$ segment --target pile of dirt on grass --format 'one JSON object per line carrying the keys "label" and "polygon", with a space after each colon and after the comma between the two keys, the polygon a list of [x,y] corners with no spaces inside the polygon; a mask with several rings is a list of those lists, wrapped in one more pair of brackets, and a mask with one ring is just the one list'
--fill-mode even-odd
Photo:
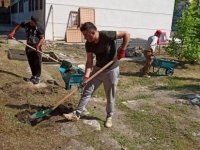
{"label": "pile of dirt on grass", "polygon": [[47,86],[45,87],[37,87],[33,85],[29,84],[25,84],[21,82],[14,82],[10,83],[6,83],[5,85],[1,86],[0,85],[0,90],[4,92],[5,93],[7,93],[10,97],[14,97],[18,99],[24,97],[24,93],[28,93],[34,95],[42,95],[40,96],[47,95],[51,95],[55,93],[59,93],[58,92],[61,87],[60,87],[56,85],[47,84]]}
{"label": "pile of dirt on grass", "polygon": [[33,126],[37,125],[40,122],[48,119],[53,116],[62,115],[65,113],[73,112],[74,108],[73,104],[69,103],[66,104],[60,105],[60,106],[53,111],[53,112],[46,116],[42,117],[38,119],[33,118],[31,117],[34,113],[44,110],[52,108],[48,106],[49,107],[42,106],[38,107],[36,111],[35,107],[34,109],[28,109],[18,112],[15,116],[20,122],[29,124]]}
{"label": "pile of dirt on grass", "polygon": [[32,109],[28,109],[18,112],[15,116],[20,122],[25,123],[32,125],[36,125],[37,123],[43,121],[41,120],[47,119],[46,117],[44,118],[45,117],[38,119],[31,118],[31,114],[32,115],[38,111],[44,110],[49,108],[51,107],[46,107],[42,106],[37,109],[39,110]]}

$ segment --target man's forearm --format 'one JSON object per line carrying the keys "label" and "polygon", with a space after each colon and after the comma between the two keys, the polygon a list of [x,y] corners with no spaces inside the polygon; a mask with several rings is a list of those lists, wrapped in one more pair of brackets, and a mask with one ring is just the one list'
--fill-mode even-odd
{"label": "man's forearm", "polygon": [[44,41],[44,37],[42,37],[38,43],[38,46],[41,46]]}
{"label": "man's forearm", "polygon": [[90,74],[92,70],[93,66],[93,64],[87,62],[86,64],[85,73],[85,77],[90,77]]}
{"label": "man's forearm", "polygon": [[21,27],[20,25],[17,25],[8,35],[9,38],[13,39],[13,38],[15,34]]}
{"label": "man's forearm", "polygon": [[130,34],[126,32],[126,33],[123,37],[123,41],[121,46],[122,47],[120,48],[125,50],[127,48],[130,38]]}
{"label": "man's forearm", "polygon": [[21,27],[19,26],[21,25],[17,25],[13,30],[11,33],[15,34]]}

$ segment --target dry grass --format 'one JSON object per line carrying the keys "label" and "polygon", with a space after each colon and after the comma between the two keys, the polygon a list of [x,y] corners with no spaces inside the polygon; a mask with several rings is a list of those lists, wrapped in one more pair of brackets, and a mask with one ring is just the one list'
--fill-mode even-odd
{"label": "dry grass", "polygon": [[[106,149],[104,145],[99,141],[98,136],[103,133],[108,134],[118,141],[122,147],[129,149],[175,149],[179,150],[188,149],[195,150],[200,149],[199,141],[200,139],[199,135],[200,131],[199,107],[188,104],[181,103],[177,103],[181,95],[194,93],[199,94],[200,88],[200,66],[186,64],[175,69],[175,73],[172,77],[162,76],[155,76],[150,79],[139,77],[138,72],[142,65],[138,63],[130,61],[122,61],[120,65],[121,72],[119,81],[116,105],[117,111],[122,112],[121,116],[115,117],[122,120],[118,121],[128,127],[122,130],[116,126],[110,130],[102,128],[102,131],[95,133],[86,126],[81,123],[76,124],[83,134],[74,138],[85,142],[89,145],[91,145],[96,149]],[[56,87],[48,86],[47,88],[39,89],[30,88],[22,77],[30,77],[26,70],[29,67],[27,62],[8,60],[6,51],[9,46],[3,43],[0,52],[1,59],[0,60],[0,122],[1,120],[0,129],[1,149],[59,149],[59,147],[66,144],[69,139],[59,134],[61,125],[63,118],[59,116],[55,116],[38,124],[39,125],[33,127],[28,124],[20,123],[15,117],[16,113],[27,109],[24,104],[27,104],[27,100],[32,105],[36,106],[43,105],[47,106],[53,104],[68,93],[64,88],[64,83],[58,71],[57,70],[59,66],[53,66],[43,65],[43,69],[60,84]],[[83,47],[73,45],[69,46],[61,44],[51,49],[57,52],[61,52],[75,56],[72,58],[84,60],[85,53]],[[98,105],[99,111],[89,106],[88,110],[91,110],[91,115],[100,117],[100,123],[103,128],[104,112],[99,110],[105,111],[104,104]],[[69,103],[77,104],[81,94],[77,93],[69,99]],[[102,85],[95,93],[96,96],[106,98]],[[137,105],[128,107],[121,103],[134,100]],[[139,134],[132,139],[130,135],[126,135],[129,131]],[[18,49],[24,49],[20,45]]]}

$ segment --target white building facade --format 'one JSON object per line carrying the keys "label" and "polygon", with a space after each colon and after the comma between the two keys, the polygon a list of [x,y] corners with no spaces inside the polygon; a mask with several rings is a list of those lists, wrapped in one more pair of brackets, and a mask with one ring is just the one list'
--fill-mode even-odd
{"label": "white building facade", "polygon": [[[156,29],[160,29],[167,33],[168,37],[170,34],[175,0],[117,0],[11,0],[11,6],[17,5],[15,9],[12,7],[11,22],[19,23],[30,20],[30,16],[33,15],[38,17],[40,21],[40,25],[45,31],[45,37],[47,40],[60,39],[64,39],[69,18],[70,11],[77,11],[81,7],[87,8],[91,8],[95,9],[95,24],[99,30],[105,30],[126,31],[130,32],[132,38],[141,38],[146,39],[155,32]],[[18,10],[14,10],[18,8]]]}

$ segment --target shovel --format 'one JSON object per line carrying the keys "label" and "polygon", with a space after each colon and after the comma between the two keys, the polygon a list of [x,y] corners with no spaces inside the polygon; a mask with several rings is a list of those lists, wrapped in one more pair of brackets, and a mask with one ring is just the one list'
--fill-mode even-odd
{"label": "shovel", "polygon": [[[31,115],[30,118],[34,120],[35,119],[37,119],[47,116],[52,112],[61,104],[69,97],[75,93],[77,90],[78,92],[79,87],[74,88],[70,93],[69,93],[59,101],[57,102],[53,108],[49,108],[41,111],[39,111]],[[84,82],[84,86],[85,85],[94,78],[110,66],[114,61],[113,59],[112,61],[111,61],[104,66],[104,67],[99,70],[94,74],[87,80]]]}
{"label": "shovel", "polygon": [[38,51],[33,47],[21,41],[20,41],[13,37],[12,39],[16,40],[17,42],[21,43],[26,46],[34,50],[35,51],[36,51],[45,56],[49,58],[55,62],[56,62],[60,64],[61,64],[61,68],[70,69],[72,66],[73,65],[69,62],[65,60],[57,60],[42,52],[43,51]]}

